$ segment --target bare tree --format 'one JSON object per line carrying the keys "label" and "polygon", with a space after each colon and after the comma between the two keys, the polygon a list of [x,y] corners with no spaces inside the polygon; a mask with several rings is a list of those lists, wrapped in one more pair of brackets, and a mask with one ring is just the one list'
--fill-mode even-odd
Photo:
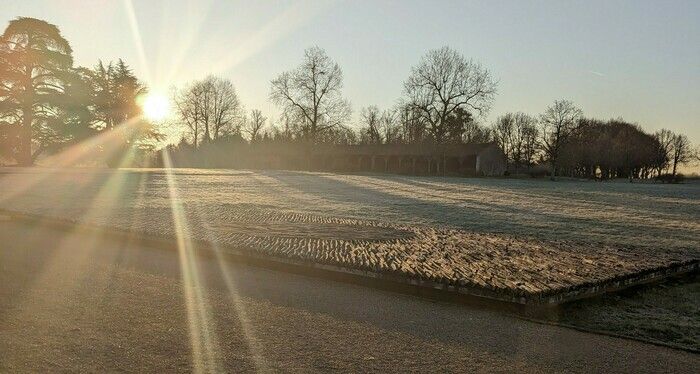
{"label": "bare tree", "polygon": [[484,143],[492,141],[492,133],[490,129],[482,125],[472,118],[472,119],[464,124],[464,132],[462,136],[464,143]]}
{"label": "bare tree", "polygon": [[222,136],[239,133],[241,124],[244,120],[243,109],[234,87],[231,81],[211,76],[203,80],[194,82],[184,89],[176,93],[174,100],[177,113],[180,119],[185,126],[195,148],[200,144],[218,140]]}
{"label": "bare tree", "polygon": [[437,49],[429,51],[413,69],[409,78],[404,84],[404,91],[408,105],[415,109],[428,125],[428,131],[435,142],[442,142],[447,132],[447,122],[450,115],[460,108],[469,111],[473,110],[481,114],[488,112],[496,92],[496,83],[492,78],[490,72],[479,64],[470,60],[466,60],[461,54],[448,47]]}
{"label": "bare tree", "polygon": [[528,168],[529,168],[534,164],[536,155],[538,154],[539,135],[539,131],[537,127],[537,118],[528,115],[527,114],[521,123],[520,121],[521,126],[519,130],[522,143],[520,162]]}
{"label": "bare tree", "polygon": [[317,46],[305,50],[303,63],[294,70],[283,73],[271,82],[270,100],[280,106],[287,115],[301,125],[302,136],[305,140],[316,142],[323,131],[340,126],[348,119],[351,113],[349,102],[342,97],[343,75],[340,66],[328,57],[325,51]]}
{"label": "bare tree", "polygon": [[398,120],[401,130],[402,142],[406,144],[412,144],[424,142],[426,135],[426,122],[419,112],[419,110],[412,106],[407,104],[402,104],[398,110]]}
{"label": "bare tree", "polygon": [[505,115],[498,117],[492,128],[493,139],[503,151],[506,157],[506,159],[509,163],[513,163],[514,159],[514,153],[512,141],[513,141],[513,133],[515,130],[515,115],[511,113],[504,114]]}
{"label": "bare tree", "polygon": [[180,91],[176,91],[174,95],[173,100],[178,117],[186,129],[187,134],[191,140],[194,148],[197,148],[199,143],[204,124],[203,118],[201,118],[202,111],[200,98],[202,94],[198,86],[193,83],[189,88]]}
{"label": "bare tree", "polygon": [[212,125],[212,132],[211,136],[212,140],[216,140],[223,136],[234,134],[240,132],[240,125],[245,122],[244,111],[232,82],[228,80],[216,77],[208,77],[204,83],[207,88],[207,93],[210,95],[207,110],[210,113]]}
{"label": "bare tree", "polygon": [[384,140],[384,144],[396,144],[401,142],[401,128],[398,123],[397,115],[397,111],[393,109],[387,109],[382,112],[380,119],[380,131]]}
{"label": "bare tree", "polygon": [[267,120],[267,117],[263,116],[262,112],[257,109],[252,109],[250,117],[247,122],[244,130],[249,137],[249,140],[251,143],[259,140],[261,133],[260,133],[264,126]]}
{"label": "bare tree", "polygon": [[684,164],[690,162],[692,158],[692,150],[690,142],[687,136],[681,134],[677,134],[673,136],[672,147],[672,175],[675,176],[677,172],[678,165]]}
{"label": "bare tree", "polygon": [[565,100],[559,100],[546,109],[544,113],[540,116],[540,132],[542,144],[542,149],[552,166],[552,180],[557,174],[558,160],[562,146],[568,137],[573,131],[582,115],[582,111],[574,105],[571,101]]}
{"label": "bare tree", "polygon": [[362,123],[361,134],[361,142],[369,144],[382,144],[383,140],[382,135],[380,132],[381,118],[380,109],[374,105],[372,106],[366,107],[361,110],[361,119]]}
{"label": "bare tree", "polygon": [[279,125],[273,124],[272,127],[272,137],[276,140],[286,142],[290,142],[294,140],[294,132],[293,125],[288,115],[283,113],[280,118]]}
{"label": "bare tree", "polygon": [[521,112],[516,113],[510,113],[505,116],[509,118],[512,126],[508,134],[508,138],[506,142],[509,148],[508,152],[510,159],[513,163],[517,172],[521,166],[525,166],[529,167],[533,161],[534,156],[536,152],[537,142],[537,135],[538,131],[536,127],[537,120],[533,117]]}
{"label": "bare tree", "polygon": [[328,129],[325,131],[319,134],[317,141],[321,143],[341,145],[349,145],[358,144],[357,133],[352,129],[348,127],[343,125],[339,125]]}
{"label": "bare tree", "polygon": [[672,158],[673,146],[675,135],[673,132],[667,129],[662,129],[656,132],[654,136],[658,142],[658,151],[656,160],[656,167],[657,175],[660,176],[663,172],[663,170],[667,168]]}

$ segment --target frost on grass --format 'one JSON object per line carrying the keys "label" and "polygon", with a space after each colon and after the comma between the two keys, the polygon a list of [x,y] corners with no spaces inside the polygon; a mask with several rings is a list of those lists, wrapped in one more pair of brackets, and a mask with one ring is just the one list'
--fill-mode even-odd
{"label": "frost on grass", "polygon": [[422,279],[451,285],[475,287],[516,295],[545,295],[630,274],[699,259],[698,242],[700,235],[700,185],[664,185],[576,182],[559,182],[487,179],[449,179],[394,176],[364,176],[290,172],[254,172],[173,170],[175,185],[169,185],[164,171],[41,171],[13,170],[0,176],[0,187],[5,193],[0,199],[0,208],[167,236],[174,236],[170,187],[177,189],[178,201],[193,238],[251,251],[260,254]]}

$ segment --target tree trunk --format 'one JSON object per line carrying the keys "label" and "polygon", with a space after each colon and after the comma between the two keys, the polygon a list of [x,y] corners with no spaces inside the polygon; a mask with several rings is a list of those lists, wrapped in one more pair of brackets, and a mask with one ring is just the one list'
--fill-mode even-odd
{"label": "tree trunk", "polygon": [[19,166],[32,166],[33,162],[31,146],[31,117],[25,114],[23,118],[23,123],[21,128],[19,132],[19,142],[18,153],[16,159]]}
{"label": "tree trunk", "polygon": [[674,159],[672,171],[672,175],[675,177],[677,170],[677,162],[678,164],[677,158],[674,157]]}
{"label": "tree trunk", "polygon": [[552,169],[550,178],[552,181],[556,180],[557,170],[557,166],[556,161],[552,160]]}

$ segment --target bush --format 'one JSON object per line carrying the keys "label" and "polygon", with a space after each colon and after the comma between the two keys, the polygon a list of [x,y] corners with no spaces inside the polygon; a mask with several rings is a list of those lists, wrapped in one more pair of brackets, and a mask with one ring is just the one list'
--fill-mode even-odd
{"label": "bush", "polygon": [[675,175],[668,173],[667,174],[663,174],[656,177],[655,179],[663,183],[671,183],[675,184],[684,182],[685,178],[684,174],[678,173]]}
{"label": "bush", "polygon": [[549,171],[546,167],[540,166],[534,166],[526,172],[526,174],[533,178],[543,178],[549,175]]}

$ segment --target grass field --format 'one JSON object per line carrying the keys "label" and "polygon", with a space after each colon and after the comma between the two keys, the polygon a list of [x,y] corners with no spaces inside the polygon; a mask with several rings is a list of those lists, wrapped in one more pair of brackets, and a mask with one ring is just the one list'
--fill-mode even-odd
{"label": "grass field", "polygon": [[[700,234],[700,183],[677,185],[581,182],[563,181],[555,183],[542,180],[480,179],[347,175],[277,171],[259,172],[179,169],[173,172],[185,208],[194,204],[203,211],[228,214],[251,208],[267,211],[396,223],[403,225],[427,225],[463,229],[471,232],[502,233],[546,239],[573,240],[668,249],[698,250],[697,238]],[[98,207],[114,205],[111,210],[128,211],[146,206],[156,209],[170,210],[168,183],[164,171],[138,171],[72,170],[68,171],[0,169],[0,186],[11,195],[21,189],[19,199],[0,198],[2,206],[58,214],[67,212],[100,214]],[[33,180],[39,181],[33,187],[22,188]]]}
{"label": "grass field", "polygon": [[174,236],[177,218],[189,237],[229,246],[243,247],[264,254],[417,278],[460,286],[477,287],[508,295],[544,296],[579,286],[700,258],[697,239],[700,235],[700,184],[673,185],[494,179],[433,178],[268,171],[174,170],[170,175],[162,170],[97,170],[5,169],[0,178],[0,187],[4,192],[0,208],[153,234]]}
{"label": "grass field", "polygon": [[700,309],[700,276],[696,274],[675,278],[670,278],[659,283],[626,290],[615,294],[607,294],[597,298],[577,301],[564,305],[553,320],[588,330],[596,330],[657,343],[666,344],[700,352],[700,319],[697,314]]}

